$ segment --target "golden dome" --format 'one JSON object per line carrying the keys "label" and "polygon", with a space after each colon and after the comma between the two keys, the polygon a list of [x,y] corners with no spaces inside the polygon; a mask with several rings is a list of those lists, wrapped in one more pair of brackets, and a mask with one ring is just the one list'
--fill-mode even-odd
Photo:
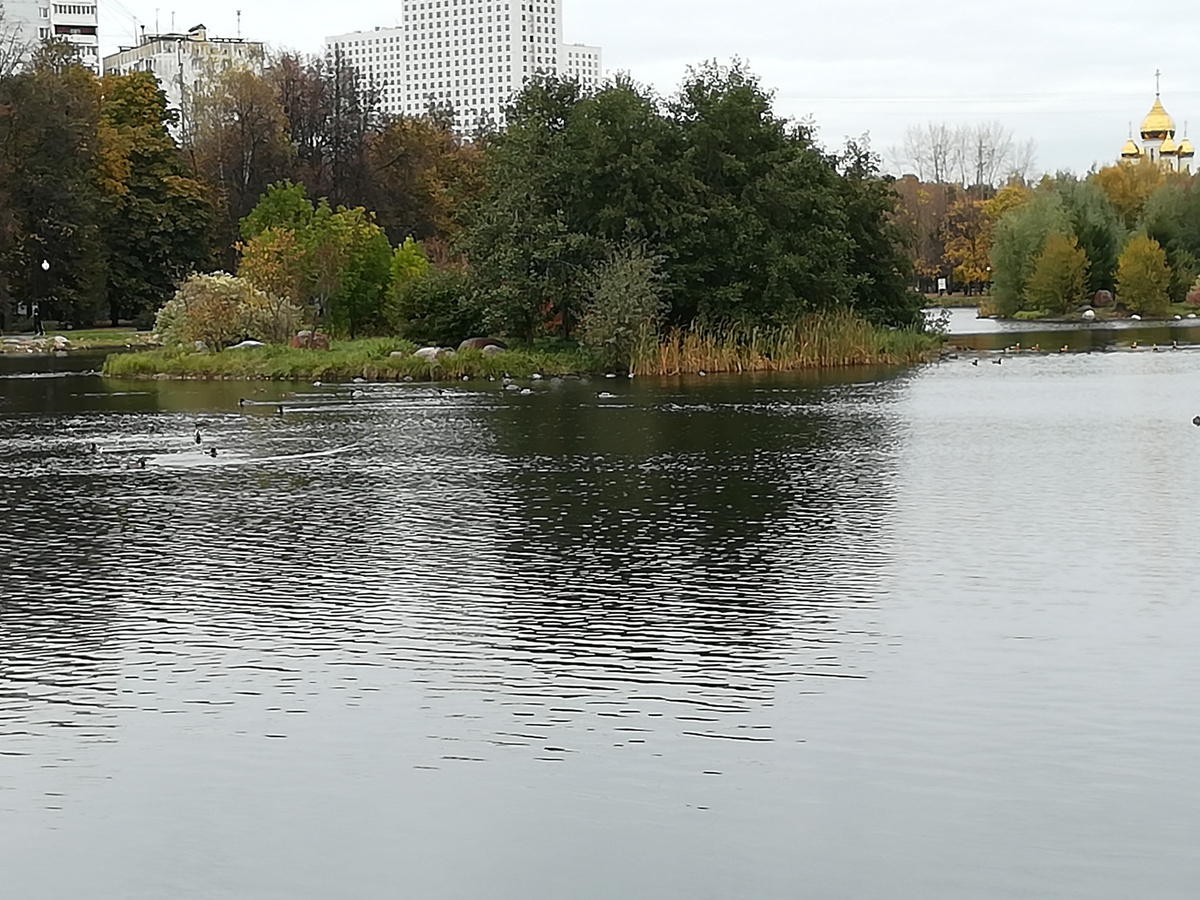
{"label": "golden dome", "polygon": [[1173,137],[1176,131],[1173,119],[1168,114],[1157,96],[1153,106],[1141,125],[1141,135],[1144,140],[1163,140]]}
{"label": "golden dome", "polygon": [[1178,147],[1178,157],[1191,159],[1195,156],[1195,149],[1191,142],[1185,137]]}
{"label": "golden dome", "polygon": [[1135,142],[1130,137],[1126,142],[1120,154],[1123,159],[1135,160],[1141,158],[1142,152]]}
{"label": "golden dome", "polygon": [[1175,156],[1178,152],[1178,148],[1173,139],[1174,138],[1168,136],[1160,147],[1159,153],[1163,156]]}

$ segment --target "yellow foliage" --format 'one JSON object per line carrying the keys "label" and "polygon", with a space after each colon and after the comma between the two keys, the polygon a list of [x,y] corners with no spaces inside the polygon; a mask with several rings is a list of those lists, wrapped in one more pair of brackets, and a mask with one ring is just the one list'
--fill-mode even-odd
{"label": "yellow foliage", "polygon": [[991,245],[992,223],[985,213],[987,202],[964,195],[948,209],[945,227],[945,257],[954,267],[954,279],[961,284],[985,284],[990,281],[990,266],[989,257]]}
{"label": "yellow foliage", "polygon": [[1169,304],[1168,288],[1171,280],[1171,271],[1168,265],[1166,253],[1158,243],[1145,235],[1137,235],[1130,240],[1118,262],[1117,284],[1118,300],[1134,311],[1152,315],[1162,315],[1167,311]]}
{"label": "yellow foliage", "polygon": [[1102,168],[1091,177],[1102,189],[1127,226],[1131,228],[1136,225],[1151,194],[1165,182],[1166,175],[1160,166],[1145,160],[1136,164],[1123,163]]}
{"label": "yellow foliage", "polygon": [[1005,214],[1024,205],[1031,196],[1031,191],[1021,183],[1012,183],[1003,188],[990,200],[985,203],[984,211],[987,218],[990,222],[995,223]]}

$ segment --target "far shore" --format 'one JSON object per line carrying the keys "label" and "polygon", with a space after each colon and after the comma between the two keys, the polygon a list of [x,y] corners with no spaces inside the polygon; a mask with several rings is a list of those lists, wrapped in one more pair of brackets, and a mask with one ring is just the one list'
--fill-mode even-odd
{"label": "far shore", "polygon": [[12,333],[0,335],[0,354],[11,355],[46,355],[86,351],[137,349],[147,349],[159,346],[156,338],[152,333],[128,328],[94,328],[76,331],[68,330],[48,329],[45,335],[26,333]]}

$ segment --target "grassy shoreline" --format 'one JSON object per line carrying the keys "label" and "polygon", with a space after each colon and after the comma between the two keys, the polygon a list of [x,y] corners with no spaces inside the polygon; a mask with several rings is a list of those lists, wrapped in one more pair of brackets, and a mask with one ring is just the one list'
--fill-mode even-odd
{"label": "grassy shoreline", "polygon": [[50,354],[58,352],[69,352],[128,349],[157,347],[157,342],[152,334],[128,328],[105,328],[72,331],[50,330],[43,336],[26,333],[13,333],[0,335],[0,353],[12,355],[21,354]]}
{"label": "grassy shoreline", "polygon": [[[109,356],[102,373],[111,378],[203,380],[345,381],[361,378],[369,382],[406,381],[446,381],[503,376],[526,378],[535,375],[592,375],[609,371],[602,361],[588,349],[566,344],[516,348],[495,356],[472,350],[444,355],[434,362],[413,356],[416,346],[399,338],[334,341],[329,351],[300,350],[279,346],[205,353],[165,348]],[[931,335],[877,328],[853,316],[830,316],[780,328],[673,331],[637,357],[632,370],[638,375],[666,375],[835,368],[852,366],[916,364],[935,357],[942,341]]]}

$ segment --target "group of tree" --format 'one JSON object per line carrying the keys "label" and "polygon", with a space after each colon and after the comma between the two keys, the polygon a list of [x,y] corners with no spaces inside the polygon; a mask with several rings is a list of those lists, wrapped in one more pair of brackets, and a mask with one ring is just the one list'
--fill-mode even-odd
{"label": "group of tree", "polygon": [[364,208],[311,200],[300,183],[276,182],[240,221],[239,274],[251,287],[287,300],[342,333],[394,331],[422,342],[451,343],[481,331],[532,340],[547,334],[588,343],[615,364],[663,327],[696,323],[751,325],[787,323],[814,311],[850,309],[877,323],[909,327],[919,322],[919,298],[908,289],[909,269],[895,221],[896,197],[868,151],[853,143],[838,157],[821,152],[806,129],[774,116],[770,97],[743,67],[706,66],[691,73],[679,95],[664,101],[624,78],[590,93],[571,80],[539,78],[515,101],[506,130],[486,137],[481,150],[483,163],[439,234],[449,239],[394,243]]}
{"label": "group of tree", "polygon": [[955,126],[931,122],[922,126],[913,126],[906,129],[901,146],[893,148],[890,153],[892,164],[902,174],[913,174],[920,182],[997,188],[1014,180],[1024,181],[1031,177],[1036,158],[1036,147],[1033,141],[1017,141],[1012,130],[997,122]]}
{"label": "group of tree", "polygon": [[895,186],[900,197],[899,220],[908,238],[907,249],[914,262],[915,286],[924,293],[933,293],[944,280],[949,290],[983,294],[990,282],[989,255],[993,225],[1013,198],[1001,189],[1011,185],[1024,185],[1032,177],[1036,151],[1032,141],[1018,142],[1011,130],[996,122],[970,126],[952,127],[938,122],[906,129],[903,143],[889,152],[891,166],[902,174]]}
{"label": "group of tree", "polygon": [[837,156],[818,148],[809,129],[776,116],[771,97],[740,63],[725,67],[709,64],[690,71],[677,95],[664,99],[622,77],[591,93],[572,82],[551,78],[536,80],[515,100],[505,130],[487,140],[481,193],[466,205],[456,246],[463,255],[487,326],[528,337],[550,330],[572,337],[631,314],[598,307],[625,294],[642,296],[644,310],[668,326],[697,322],[754,324],[791,321],[816,310],[851,309],[880,324],[914,325],[920,314],[895,217],[896,196],[879,171],[877,159],[853,141]]}
{"label": "group of tree", "polygon": [[262,75],[238,67],[217,72],[173,111],[151,73],[98,77],[79,64],[69,44],[49,43],[30,50],[0,25],[0,80],[0,328],[12,327],[17,310],[38,302],[43,317],[69,325],[89,325],[98,320],[149,322],[189,272],[236,267],[243,222],[273,183],[302,184],[307,196],[323,198],[339,226],[353,213],[398,244],[409,238],[425,242],[437,256],[456,231],[455,213],[464,198],[478,191],[479,145],[456,135],[444,110],[417,117],[385,117],[378,112],[378,97],[348,66],[286,55],[274,60]]}
{"label": "group of tree", "polygon": [[[810,128],[775,115],[771,96],[741,64],[701,66],[667,99],[623,78],[592,91],[558,77],[538,77],[513,101],[504,130],[465,138],[455,132],[449,111],[433,107],[419,117],[382,115],[376,92],[341,62],[282,55],[261,74],[237,67],[215,73],[173,111],[150,73],[98,78],[72,58],[68,45],[49,43],[0,83],[0,303],[7,328],[18,299],[39,301],[43,317],[81,326],[101,319],[151,321],[191,272],[235,271],[238,284],[213,281],[214,309],[252,308],[257,331],[288,330],[298,317],[341,335],[402,331],[415,339],[445,341],[481,330],[529,339],[544,335],[589,341],[605,352],[626,353],[631,341],[662,327],[695,323],[776,324],[819,311],[850,309],[879,324],[913,327],[921,322],[894,191],[877,158],[857,141],[835,154],[818,147]],[[192,307],[205,288],[193,281],[182,306]]]}
{"label": "group of tree", "polygon": [[29,66],[0,80],[0,318],[7,327],[13,311],[12,296],[44,300],[52,317],[88,325],[104,314],[115,320],[161,305],[182,275],[206,261],[211,253],[209,204],[204,186],[188,172],[167,129],[173,120],[152,74],[98,78],[77,64],[67,48],[52,43],[40,49]]}
{"label": "group of tree", "polygon": [[991,303],[1000,315],[1066,313],[1088,303],[1116,302],[1132,312],[1162,316],[1172,303],[1200,302],[1200,294],[1194,290],[1200,271],[1200,190],[1195,175],[1169,172],[1149,162],[1105,167],[1082,179],[1066,174],[1045,178],[1032,189],[1013,188],[1015,202],[996,221],[990,253],[993,281]]}
{"label": "group of tree", "polygon": [[370,210],[391,241],[446,241],[455,231],[454,213],[463,200],[478,190],[481,144],[455,134],[452,113],[434,105],[422,116],[388,116],[381,112],[378,91],[340,58],[329,60],[286,54],[273,60],[263,75],[236,67],[216,73],[185,99],[181,147],[196,176],[209,186],[215,210],[217,251],[222,265],[233,266],[241,221],[251,212],[270,185],[288,181],[305,186],[308,196],[327,200],[330,206]]}

